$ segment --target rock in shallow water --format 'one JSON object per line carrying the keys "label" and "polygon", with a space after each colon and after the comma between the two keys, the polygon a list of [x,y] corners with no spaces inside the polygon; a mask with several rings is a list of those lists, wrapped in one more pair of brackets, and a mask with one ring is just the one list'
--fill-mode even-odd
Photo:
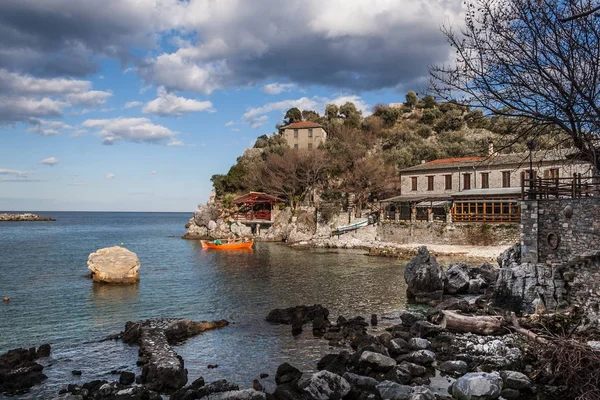
{"label": "rock in shallow water", "polygon": [[500,395],[503,385],[502,379],[498,373],[493,373],[475,372],[473,373],[469,373],[456,380],[452,387],[452,396],[459,400],[490,400],[497,399]]}
{"label": "rock in shallow water", "polygon": [[104,248],[90,254],[87,262],[88,268],[91,272],[91,276],[94,282],[113,284],[133,284],[139,282],[139,275],[140,261],[135,253],[123,247],[115,246],[108,248]]}
{"label": "rock in shallow water", "polygon": [[429,250],[425,247],[420,247],[416,256],[411,259],[405,268],[404,277],[407,284],[407,296],[416,302],[421,303],[438,302],[442,300],[444,287],[444,274],[442,269],[434,257],[430,255]]}
{"label": "rock in shallow water", "polygon": [[17,393],[26,391],[33,386],[39,384],[47,378],[42,372],[44,367],[34,361],[38,358],[47,356],[50,352],[50,345],[42,345],[36,352],[36,348],[27,349],[19,348],[21,349],[10,350],[6,353],[0,356],[0,393]]}
{"label": "rock in shallow water", "polygon": [[381,372],[386,372],[395,367],[397,363],[394,359],[381,354],[369,351],[364,351],[360,357],[359,364],[363,366],[368,367],[376,371]]}

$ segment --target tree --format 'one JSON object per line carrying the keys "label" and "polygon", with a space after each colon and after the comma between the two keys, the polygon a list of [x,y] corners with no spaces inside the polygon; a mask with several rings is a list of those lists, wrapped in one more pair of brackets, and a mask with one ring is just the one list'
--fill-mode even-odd
{"label": "tree", "polygon": [[309,110],[303,110],[301,114],[303,120],[313,122],[318,122],[321,118],[319,114],[315,111]]}
{"label": "tree", "polygon": [[382,104],[379,104],[374,107],[373,115],[380,117],[384,123],[385,127],[390,127],[394,126],[400,117],[401,113],[401,110],[397,108],[393,108]]}
{"label": "tree", "polygon": [[271,194],[286,198],[292,210],[296,209],[299,203],[303,201],[308,193],[326,178],[329,165],[329,158],[325,151],[317,149],[312,151],[304,150],[287,151],[283,154],[268,153],[264,162],[253,165],[247,173],[249,185],[255,189],[264,191]]}
{"label": "tree", "polygon": [[582,10],[595,10],[591,0],[478,0],[467,5],[464,29],[456,33],[451,27],[442,27],[443,32],[450,45],[456,49],[455,63],[434,67],[430,70],[432,91],[440,98],[457,100],[462,104],[477,107],[493,115],[505,117],[522,128],[515,140],[521,140],[522,136],[555,135],[558,131],[566,133],[570,139],[570,144],[578,149],[582,156],[598,168],[600,163],[597,145],[600,132],[600,64],[597,59],[600,52],[600,25],[597,18],[578,17],[573,19],[564,16],[581,14]]}
{"label": "tree", "polygon": [[286,120],[286,124],[290,124],[290,123],[302,121],[302,114],[300,110],[296,107],[293,107],[288,110],[285,115],[284,118]]}
{"label": "tree", "polygon": [[344,124],[353,127],[359,127],[362,116],[362,112],[356,108],[355,104],[351,102],[347,102],[339,107],[339,112],[344,118]]}
{"label": "tree", "polygon": [[327,104],[325,108],[325,114],[326,118],[330,121],[338,117],[339,109],[337,105],[333,104]]}
{"label": "tree", "polygon": [[417,95],[414,91],[410,90],[412,91],[407,92],[405,98],[406,98],[406,102],[405,103],[408,107],[413,108],[417,105],[419,100]]}
{"label": "tree", "polygon": [[370,197],[376,197],[395,187],[398,175],[394,168],[385,164],[384,159],[380,156],[368,156],[356,161],[351,169],[345,172],[343,176],[343,188],[346,192],[355,194],[355,204],[361,209],[366,204]]}
{"label": "tree", "polygon": [[436,101],[434,97],[430,95],[425,95],[422,100],[424,104],[424,108],[429,109],[435,108],[436,104],[437,104]]}

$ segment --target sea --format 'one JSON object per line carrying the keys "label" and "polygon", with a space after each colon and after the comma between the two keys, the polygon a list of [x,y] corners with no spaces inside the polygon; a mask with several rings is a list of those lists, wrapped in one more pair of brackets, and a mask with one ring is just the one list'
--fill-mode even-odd
{"label": "sea", "polygon": [[[51,398],[69,383],[80,384],[96,379],[118,380],[110,371],[123,370],[141,373],[136,364],[139,347],[108,339],[123,330],[126,322],[158,317],[187,318],[197,321],[227,319],[231,325],[222,329],[203,333],[173,347],[184,358],[190,382],[201,376],[208,382],[225,378],[247,389],[262,372],[270,375],[261,381],[266,388],[273,388],[276,369],[282,362],[288,362],[307,372],[314,371],[318,360],[325,354],[341,350],[329,347],[326,340],[314,338],[309,324],[301,335],[293,337],[290,326],[272,325],[264,320],[270,310],[298,305],[322,304],[331,311],[330,319],[362,315],[369,320],[373,312],[392,321],[399,312],[407,308],[402,263],[394,259],[368,256],[363,251],[345,250],[298,250],[279,243],[256,243],[252,252],[202,250],[200,242],[180,239],[192,213],[44,212],[35,212],[55,218],[55,222],[0,222],[0,298],[9,296],[10,302],[0,304],[0,354],[18,347],[28,348],[48,343],[52,346],[51,357],[42,360],[48,380],[26,394],[14,397],[24,399]],[[95,284],[87,276],[87,256],[97,249],[121,244],[137,254],[141,262],[139,285],[115,286]],[[72,370],[82,370],[82,376],[73,376]]]}

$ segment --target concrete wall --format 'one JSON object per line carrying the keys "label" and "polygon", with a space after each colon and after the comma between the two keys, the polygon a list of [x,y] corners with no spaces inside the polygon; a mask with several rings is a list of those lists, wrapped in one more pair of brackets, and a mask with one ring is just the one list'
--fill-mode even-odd
{"label": "concrete wall", "polygon": [[412,223],[397,222],[379,223],[377,230],[378,239],[385,242],[390,242],[406,244],[414,243],[421,244],[441,244],[464,245],[505,245],[509,246],[519,242],[519,226],[515,224],[491,224],[469,223],[464,224],[456,223],[455,224],[418,222]]}
{"label": "concrete wall", "polygon": [[[438,194],[458,192],[463,190],[463,176],[466,172],[471,174],[471,189],[481,189],[481,173],[489,173],[489,188],[502,188],[502,172],[507,171],[511,173],[510,187],[521,187],[521,172],[530,170],[528,165],[515,166],[507,165],[502,166],[483,166],[480,168],[464,168],[459,171],[457,168],[441,170],[417,171],[408,171],[401,174],[401,192],[403,195],[420,194]],[[581,163],[574,163],[566,161],[563,164],[546,162],[534,167],[538,176],[543,178],[546,171],[553,168],[559,168],[559,177],[569,177],[576,173],[580,173],[586,176],[590,174],[590,168],[589,164]],[[445,188],[445,175],[452,175],[452,190],[446,190]],[[434,176],[434,191],[428,191],[428,181],[427,176]],[[416,191],[412,191],[412,177],[417,177],[418,186]]]}
{"label": "concrete wall", "polygon": [[[315,149],[322,143],[326,140],[327,134],[323,128],[291,128],[282,130],[282,134],[286,140],[290,148],[307,149],[309,148],[309,144],[312,144],[312,148]],[[312,129],[312,137],[309,137],[309,129]],[[295,137],[294,131],[297,130],[298,132],[298,137]]]}
{"label": "concrete wall", "polygon": [[[543,200],[523,201],[521,211],[521,227],[522,257],[525,262],[537,263],[556,262],[565,262],[570,260],[574,257],[593,250],[600,249],[600,198],[577,198],[575,199]],[[567,206],[572,207],[572,217],[568,218],[566,211]]]}

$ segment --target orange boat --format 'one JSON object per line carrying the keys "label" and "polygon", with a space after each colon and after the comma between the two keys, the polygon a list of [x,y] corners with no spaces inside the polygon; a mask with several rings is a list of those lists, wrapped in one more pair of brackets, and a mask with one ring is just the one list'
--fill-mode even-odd
{"label": "orange boat", "polygon": [[253,240],[247,241],[242,240],[244,239],[237,239],[233,240],[229,239],[216,239],[218,240],[211,241],[201,240],[202,249],[234,250],[247,249],[251,249],[253,245]]}

